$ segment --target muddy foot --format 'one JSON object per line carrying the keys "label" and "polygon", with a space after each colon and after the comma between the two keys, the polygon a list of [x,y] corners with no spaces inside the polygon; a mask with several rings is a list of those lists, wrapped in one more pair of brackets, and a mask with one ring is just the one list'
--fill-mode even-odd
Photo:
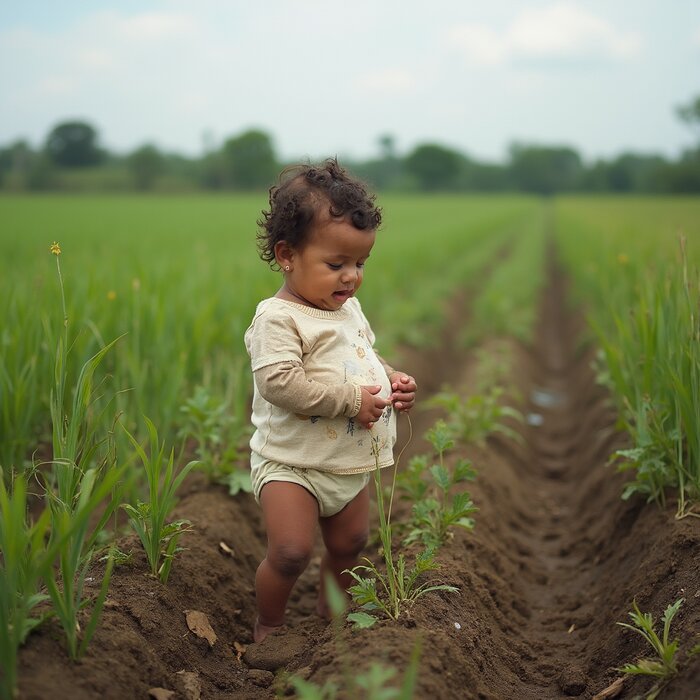
{"label": "muddy foot", "polygon": [[282,629],[283,625],[274,626],[270,626],[260,623],[258,619],[255,620],[253,631],[253,638],[255,643],[262,642],[269,634],[273,633]]}
{"label": "muddy foot", "polygon": [[284,631],[276,634],[269,634],[262,642],[249,645],[246,650],[243,659],[250,668],[264,670],[273,672],[280,668],[287,666],[293,659],[307,648],[308,640],[302,635]]}

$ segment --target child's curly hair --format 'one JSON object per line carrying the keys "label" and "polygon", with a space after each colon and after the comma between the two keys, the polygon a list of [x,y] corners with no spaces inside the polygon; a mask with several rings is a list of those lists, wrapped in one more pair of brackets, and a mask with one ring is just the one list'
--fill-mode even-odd
{"label": "child's curly hair", "polygon": [[279,177],[279,183],[269,189],[269,211],[262,210],[262,218],[256,222],[260,228],[257,234],[257,241],[260,257],[274,269],[276,264],[274,248],[277,242],[285,241],[293,248],[300,248],[305,242],[316,214],[326,204],[329,214],[336,219],[346,219],[358,230],[376,230],[381,225],[381,209],[374,204],[375,195],[368,192],[365,184],[349,175],[333,157],[318,165],[297,165],[284,169]]}

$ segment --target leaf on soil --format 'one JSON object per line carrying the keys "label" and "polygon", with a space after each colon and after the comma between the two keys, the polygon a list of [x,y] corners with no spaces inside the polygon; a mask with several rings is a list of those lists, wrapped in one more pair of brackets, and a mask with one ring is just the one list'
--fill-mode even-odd
{"label": "leaf on soil", "polygon": [[201,696],[201,686],[198,673],[181,670],[177,672],[177,675],[181,677],[186,699],[189,700],[200,700]]}
{"label": "leaf on soil", "polygon": [[623,677],[617,679],[605,689],[593,696],[592,700],[609,700],[618,696],[622,692],[624,681]]}
{"label": "leaf on soil", "polygon": [[247,646],[242,644],[237,641],[233,641],[233,645],[236,651],[237,659],[240,661],[247,648]]}
{"label": "leaf on soil", "polygon": [[206,615],[200,611],[186,610],[186,621],[189,629],[198,637],[206,639],[211,648],[217,640],[217,636],[210,624]]}
{"label": "leaf on soil", "polygon": [[348,622],[353,622],[355,627],[361,629],[367,628],[372,626],[377,622],[377,618],[367,613],[361,612],[354,613],[350,613],[347,617]]}
{"label": "leaf on soil", "polygon": [[175,696],[175,692],[173,691],[158,687],[149,689],[148,695],[156,700],[169,700]]}
{"label": "leaf on soil", "polygon": [[222,541],[219,543],[219,547],[222,552],[233,558],[235,556],[234,551],[234,550],[229,547],[225,542]]}

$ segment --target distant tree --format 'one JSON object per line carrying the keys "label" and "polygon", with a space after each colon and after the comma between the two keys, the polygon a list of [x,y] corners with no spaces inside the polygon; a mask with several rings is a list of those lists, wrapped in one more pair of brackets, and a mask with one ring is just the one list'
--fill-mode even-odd
{"label": "distant tree", "polygon": [[378,139],[378,143],[380,148],[381,158],[384,160],[396,159],[396,148],[394,135],[388,134],[383,134]]}
{"label": "distant tree", "polygon": [[700,95],[686,105],[682,105],[677,108],[677,114],[681,120],[689,125],[692,130],[697,131],[698,138],[700,136]]}
{"label": "distant tree", "polygon": [[62,122],[54,127],[49,134],[46,141],[46,151],[53,162],[57,165],[69,168],[83,167],[98,164],[102,159],[103,153],[97,145],[98,135],[96,130],[86,122],[78,121]]}
{"label": "distant tree", "polygon": [[686,151],[678,161],[665,164],[655,173],[658,190],[669,193],[700,194],[700,148]]}
{"label": "distant tree", "polygon": [[654,155],[643,155],[632,153],[623,153],[613,160],[608,167],[608,188],[617,192],[649,192],[656,189],[656,173],[666,163],[662,157]]}
{"label": "distant tree", "polygon": [[513,187],[508,169],[503,165],[471,161],[466,164],[463,175],[464,183],[464,189],[472,191],[493,192],[511,190]]}
{"label": "distant tree", "polygon": [[39,191],[55,189],[58,185],[56,174],[56,167],[45,152],[39,152],[34,155],[25,177],[25,183],[27,188],[35,191]]}
{"label": "distant tree", "polygon": [[35,155],[27,142],[23,140],[18,140],[13,143],[0,149],[0,184],[4,185],[9,176],[15,176],[22,180],[30,168]]}
{"label": "distant tree", "polygon": [[437,144],[423,144],[416,147],[405,159],[405,166],[408,172],[415,176],[421,189],[431,191],[456,189],[457,183],[464,157],[458,152]]}
{"label": "distant tree", "polygon": [[583,171],[582,161],[578,153],[571,148],[514,144],[510,149],[510,169],[513,182],[520,189],[524,191],[542,194],[550,194],[561,191],[571,191],[578,188]]}
{"label": "distant tree", "polygon": [[145,190],[151,189],[157,177],[162,174],[165,168],[165,161],[163,156],[156,147],[150,144],[146,144],[133,151],[127,158],[127,164],[131,173],[136,189]]}
{"label": "distant tree", "polygon": [[226,180],[232,185],[237,188],[249,190],[269,187],[274,179],[278,168],[271,137],[261,130],[250,130],[240,135],[229,139],[224,144],[222,150],[222,167]]}

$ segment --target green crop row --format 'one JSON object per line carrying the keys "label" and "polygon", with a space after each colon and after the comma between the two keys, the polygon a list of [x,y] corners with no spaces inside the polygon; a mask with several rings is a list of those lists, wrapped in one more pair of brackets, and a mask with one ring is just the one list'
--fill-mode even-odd
{"label": "green crop row", "polygon": [[620,451],[614,456],[622,468],[634,472],[623,496],[638,492],[663,504],[669,487],[679,495],[678,516],[687,514],[700,497],[700,289],[698,271],[700,259],[700,203],[696,200],[643,199],[563,199],[556,203],[556,223],[558,247],[569,272],[573,275],[576,297],[585,303],[603,355],[600,376],[610,387],[617,402],[618,413],[634,444],[631,449]]}

